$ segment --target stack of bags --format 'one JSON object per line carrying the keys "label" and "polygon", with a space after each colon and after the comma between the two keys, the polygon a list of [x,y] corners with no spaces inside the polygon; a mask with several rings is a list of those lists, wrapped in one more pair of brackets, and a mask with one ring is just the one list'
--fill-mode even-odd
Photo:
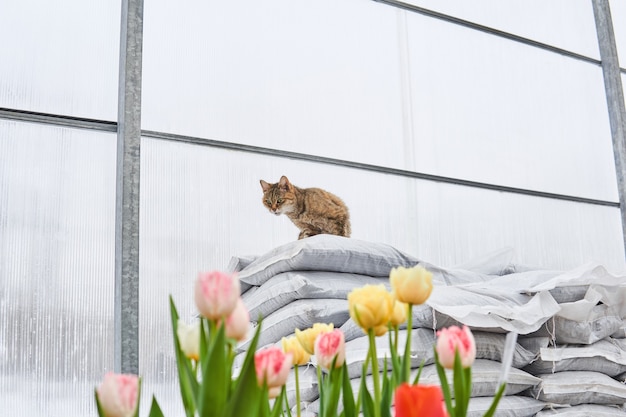
{"label": "stack of bags", "polygon": [[[316,323],[332,323],[344,332],[346,339],[346,359],[355,390],[364,376],[367,383],[372,376],[360,374],[369,342],[362,330],[349,318],[347,294],[354,289],[369,284],[383,284],[389,287],[389,273],[392,267],[421,265],[433,273],[434,290],[426,304],[414,307],[411,338],[412,367],[415,374],[423,361],[420,383],[439,384],[434,364],[433,350],[436,329],[465,324],[472,329],[477,345],[477,359],[472,369],[473,387],[468,416],[482,416],[489,406],[500,381],[502,369],[501,362],[506,334],[512,332],[519,334],[504,396],[500,402],[497,415],[518,417],[551,415],[576,416],[625,415],[626,387],[623,383],[626,370],[626,345],[623,319],[626,315],[626,277],[610,275],[601,265],[587,265],[567,273],[515,266],[511,262],[513,251],[505,250],[450,270],[429,264],[386,245],[327,235],[320,235],[284,245],[258,257],[232,258],[230,269],[239,272],[242,288],[242,297],[254,321],[263,321],[259,347],[280,343],[281,339],[292,335],[296,329],[304,330]],[[300,368],[300,389],[302,406],[310,416],[316,416],[318,392],[316,370],[312,364]],[[390,356],[388,338],[384,336],[376,339],[380,366]],[[287,386],[290,405],[295,403],[295,384],[292,377]],[[405,330],[400,332],[399,346],[404,346]],[[237,348],[243,353],[249,344],[247,340]]]}

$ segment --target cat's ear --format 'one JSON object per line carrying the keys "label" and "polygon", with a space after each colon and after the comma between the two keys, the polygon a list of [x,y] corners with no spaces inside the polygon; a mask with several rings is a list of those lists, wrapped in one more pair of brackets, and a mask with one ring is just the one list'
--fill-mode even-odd
{"label": "cat's ear", "polygon": [[283,175],[284,176],[281,176],[279,183],[279,187],[284,190],[287,191],[288,191],[291,186],[291,185],[287,177]]}
{"label": "cat's ear", "polygon": [[268,191],[271,186],[270,184],[263,180],[260,180],[260,183],[262,188],[264,192]]}

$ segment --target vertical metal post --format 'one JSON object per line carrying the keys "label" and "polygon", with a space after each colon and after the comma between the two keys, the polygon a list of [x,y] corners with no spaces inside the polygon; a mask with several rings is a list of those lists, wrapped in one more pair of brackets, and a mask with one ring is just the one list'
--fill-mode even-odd
{"label": "vertical metal post", "polygon": [[118,101],[118,127],[117,144],[115,270],[115,333],[114,364],[115,372],[138,374],[139,368],[139,213],[140,167],[141,111],[142,38],[143,34],[143,0],[122,0]]}
{"label": "vertical metal post", "polygon": [[602,67],[613,146],[621,213],[623,237],[626,249],[626,112],[617,49],[608,0],[592,0]]}

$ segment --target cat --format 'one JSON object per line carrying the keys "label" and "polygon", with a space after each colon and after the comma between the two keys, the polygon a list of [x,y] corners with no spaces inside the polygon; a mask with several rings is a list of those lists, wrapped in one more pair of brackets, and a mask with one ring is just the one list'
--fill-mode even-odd
{"label": "cat", "polygon": [[340,198],[329,192],[319,188],[299,188],[290,183],[286,176],[282,176],[278,183],[272,184],[260,179],[260,183],[263,191],[263,204],[268,208],[270,212],[276,215],[285,214],[300,230],[298,240],[320,234],[329,234],[350,237],[351,231],[348,208]]}

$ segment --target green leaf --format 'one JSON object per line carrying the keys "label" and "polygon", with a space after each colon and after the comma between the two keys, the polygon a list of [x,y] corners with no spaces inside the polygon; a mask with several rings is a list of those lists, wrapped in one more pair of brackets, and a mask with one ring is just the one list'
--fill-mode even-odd
{"label": "green leaf", "polygon": [[360,400],[362,405],[363,411],[363,417],[371,417],[375,416],[374,406],[374,402],[369,391],[366,386],[365,379],[365,372],[362,375],[360,387],[359,392],[360,390]]}
{"label": "green leaf", "polygon": [[454,409],[451,399],[450,390],[445,371],[441,364],[435,347],[434,349],[434,354],[436,367],[440,382],[441,387],[449,416],[455,416]]}
{"label": "green leaf", "polygon": [[414,380],[413,381],[413,385],[417,385],[419,382],[425,361],[426,360],[422,360],[419,367],[418,372]]}
{"label": "green leaf", "polygon": [[100,404],[99,398],[97,393],[97,389],[94,389],[94,393],[98,415],[100,417],[105,417],[104,412],[102,409],[101,402]]}
{"label": "green leaf", "polygon": [[164,415],[156,399],[153,394],[151,407],[149,415],[149,417],[164,417]]}
{"label": "green leaf", "polygon": [[494,398],[490,407],[483,417],[492,417],[494,414],[496,410],[498,404],[504,392],[506,387],[506,383],[502,383],[499,388]]}
{"label": "green leaf", "polygon": [[342,383],[343,387],[343,410],[342,415],[345,417],[357,417],[357,412],[353,390],[351,385],[346,362],[344,362],[343,367],[343,379]]}
{"label": "green leaf", "polygon": [[225,333],[225,325],[220,325],[216,335],[211,337],[210,343],[206,359],[201,357],[203,375],[201,387],[199,392],[200,396],[198,400],[198,409],[200,417],[209,417],[221,415],[226,404],[227,400],[228,385],[231,377],[231,369],[227,369],[227,356],[226,351],[227,347]]}
{"label": "green leaf", "polygon": [[469,397],[467,394],[467,390],[465,378],[465,373],[462,364],[459,352],[456,349],[455,354],[453,379],[455,398],[455,408],[456,416],[466,416],[467,407],[469,402]]}
{"label": "green leaf", "polygon": [[246,354],[239,376],[235,382],[230,397],[232,399],[245,399],[245,401],[229,401],[222,415],[224,417],[253,417],[257,416],[261,399],[262,389],[258,386],[254,361],[254,356],[260,335],[263,320],[259,318],[256,331]]}
{"label": "green leaf", "polygon": [[189,360],[182,351],[177,335],[177,331],[179,316],[174,303],[172,296],[169,297],[174,344],[174,349],[176,357],[177,367],[181,396],[187,417],[193,417],[197,408],[196,399],[198,388],[198,383]]}
{"label": "green leaf", "polygon": [[285,404],[287,405],[286,409],[289,410],[286,394],[286,387],[284,384],[281,389],[281,392],[274,402],[272,409],[270,413],[270,417],[278,417],[282,415],[285,408]]}
{"label": "green leaf", "polygon": [[325,382],[326,385],[324,390],[327,394],[323,417],[333,417],[337,415],[337,408],[343,384],[343,373],[344,367],[336,368],[335,367],[336,356],[331,366],[331,368]]}

